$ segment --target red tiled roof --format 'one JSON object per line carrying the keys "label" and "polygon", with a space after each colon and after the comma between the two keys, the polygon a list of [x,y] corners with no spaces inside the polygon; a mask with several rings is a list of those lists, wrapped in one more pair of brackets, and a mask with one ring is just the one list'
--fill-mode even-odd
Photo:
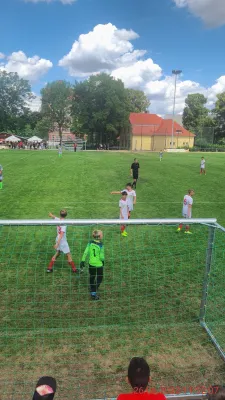
{"label": "red tiled roof", "polygon": [[155,125],[159,126],[161,124],[162,120],[162,118],[155,114],[143,113],[131,113],[130,116],[130,123],[133,125]]}
{"label": "red tiled roof", "polygon": [[[162,120],[162,122],[156,133],[157,136],[163,135],[164,136],[171,136],[172,132],[173,119],[169,119],[167,120]],[[189,131],[187,130],[175,121],[174,122],[174,136],[181,137],[195,137],[195,135]]]}

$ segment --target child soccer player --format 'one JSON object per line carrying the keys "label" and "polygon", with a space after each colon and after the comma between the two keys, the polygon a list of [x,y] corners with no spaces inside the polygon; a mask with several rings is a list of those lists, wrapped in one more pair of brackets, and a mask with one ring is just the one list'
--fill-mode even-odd
{"label": "child soccer player", "polygon": [[102,242],[103,236],[103,232],[99,230],[94,230],[92,234],[93,240],[89,242],[84,252],[80,266],[81,272],[85,265],[85,261],[88,256],[89,260],[89,264],[90,284],[91,298],[94,300],[99,300],[99,295],[98,297],[97,291],[103,279],[104,255],[104,246]]}
{"label": "child soccer player", "polygon": [[3,168],[0,164],[0,189],[4,188],[3,187],[3,182],[2,184],[3,178]]}
{"label": "child soccer player", "polygon": [[201,159],[200,170],[200,174],[204,173],[202,174],[206,175],[205,164],[205,160],[203,156]]}
{"label": "child soccer player", "polygon": [[[72,267],[72,271],[76,274],[77,270],[72,258],[66,236],[66,232],[67,226],[65,225],[59,225],[61,226],[57,226],[57,232],[56,243],[54,246],[55,250],[56,248],[56,252],[55,254],[52,258],[49,264],[47,271],[48,273],[53,272],[53,267],[56,260],[60,255],[61,252],[67,255],[68,264]],[[65,210],[61,210],[60,213],[60,218],[55,217],[52,213],[49,213],[49,217],[52,218],[56,220],[63,220],[65,219],[67,215],[67,211]]]}
{"label": "child soccer player", "polygon": [[62,157],[62,146],[60,145],[58,149],[58,153],[59,157]]}
{"label": "child soccer player", "polygon": [[160,161],[162,161],[163,155],[163,151],[161,150],[159,154]]}
{"label": "child soccer player", "polygon": [[148,364],[144,358],[138,357],[133,357],[130,362],[128,369],[128,374],[127,379],[132,388],[132,393],[120,394],[117,399],[118,400],[166,400],[164,394],[160,393],[152,393],[148,392],[148,386],[150,382],[150,369]]}
{"label": "child soccer player", "polygon": [[136,189],[136,186],[139,174],[139,170],[140,166],[138,161],[135,157],[133,164],[132,162],[130,173],[132,177],[133,175],[133,182],[132,187]]}
{"label": "child soccer player", "polygon": [[[122,196],[119,202],[120,214],[120,219],[124,220],[124,221],[128,220],[129,210],[127,196],[127,192],[125,191],[124,190],[121,194]],[[125,237],[129,234],[126,231],[126,226],[127,225],[123,224],[120,229],[121,229],[121,234],[124,238]]]}
{"label": "child soccer player", "polygon": [[[183,207],[182,214],[184,218],[188,219],[192,217],[192,211],[193,199],[193,195],[195,194],[193,189],[189,189],[188,192],[188,194],[184,196],[183,203]],[[185,234],[192,234],[192,232],[190,232],[190,228],[189,225],[186,225]],[[180,224],[177,230],[177,232],[180,232],[182,229],[182,224]]]}
{"label": "child soccer player", "polygon": [[136,192],[132,189],[132,185],[131,183],[127,183],[126,187],[127,188],[121,191],[114,191],[110,193],[113,194],[121,194],[122,192],[126,192],[127,194],[127,199],[129,211],[128,216],[129,219],[130,217],[130,215],[133,210],[134,207],[133,207],[136,203]]}

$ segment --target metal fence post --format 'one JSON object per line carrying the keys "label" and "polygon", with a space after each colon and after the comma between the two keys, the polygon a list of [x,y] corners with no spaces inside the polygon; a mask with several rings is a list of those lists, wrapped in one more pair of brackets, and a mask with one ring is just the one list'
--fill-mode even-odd
{"label": "metal fence post", "polygon": [[206,310],[206,306],[208,293],[208,289],[210,274],[212,264],[213,252],[215,236],[215,231],[216,227],[214,226],[209,226],[208,241],[207,251],[206,258],[206,263],[203,287],[202,297],[200,309],[200,323],[204,322],[205,318]]}

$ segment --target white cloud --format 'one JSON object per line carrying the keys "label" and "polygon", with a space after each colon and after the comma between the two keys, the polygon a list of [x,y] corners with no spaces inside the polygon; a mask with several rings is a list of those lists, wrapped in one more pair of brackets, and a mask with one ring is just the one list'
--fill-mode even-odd
{"label": "white cloud", "polygon": [[35,96],[34,99],[30,100],[27,104],[28,107],[33,111],[38,111],[36,112],[40,111],[41,107],[41,98],[40,96],[35,94],[35,93],[32,94]]}
{"label": "white cloud", "polygon": [[35,83],[38,79],[42,76],[48,72],[48,71],[53,65],[51,61],[45,59],[41,59],[39,56],[27,57],[23,51],[17,51],[19,52],[14,52],[6,59],[5,63],[2,63],[0,68],[5,70],[8,72],[17,72],[20,77],[28,80]]}
{"label": "white cloud", "polygon": [[94,29],[88,33],[80,35],[78,39],[74,42],[71,51],[59,61],[59,65],[66,68],[71,76],[83,77],[103,71],[109,72],[118,68],[131,65],[146,54],[146,50],[134,50],[131,40],[137,39],[140,36],[132,30],[120,29],[110,23],[105,25],[100,24],[94,27]]}
{"label": "white cloud", "polygon": [[225,91],[225,75],[223,76],[221,76],[211,88],[208,89],[207,94],[208,101],[207,105],[209,108],[213,107],[217,99],[216,95]]}
{"label": "white cloud", "polygon": [[58,1],[65,5],[70,5],[74,3],[74,2],[78,0],[25,0],[25,2],[38,3],[40,2],[51,3],[55,1]]}
{"label": "white cloud", "polygon": [[5,58],[5,54],[1,52],[0,53],[0,59],[4,59]]}
{"label": "white cloud", "polygon": [[221,25],[225,24],[225,4],[224,0],[174,0],[175,4],[179,7],[187,7],[191,13],[200,18],[205,22],[205,24],[211,27],[221,26]]}

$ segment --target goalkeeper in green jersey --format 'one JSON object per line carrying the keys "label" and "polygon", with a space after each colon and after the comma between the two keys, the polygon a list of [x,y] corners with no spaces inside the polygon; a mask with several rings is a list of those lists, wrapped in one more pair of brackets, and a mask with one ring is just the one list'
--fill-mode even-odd
{"label": "goalkeeper in green jersey", "polygon": [[91,298],[94,300],[99,300],[99,295],[98,297],[97,291],[103,279],[104,255],[104,246],[102,242],[103,236],[103,232],[99,230],[94,230],[92,234],[93,240],[89,242],[84,252],[80,266],[81,272],[85,265],[85,261],[88,256],[89,262],[90,286]]}

